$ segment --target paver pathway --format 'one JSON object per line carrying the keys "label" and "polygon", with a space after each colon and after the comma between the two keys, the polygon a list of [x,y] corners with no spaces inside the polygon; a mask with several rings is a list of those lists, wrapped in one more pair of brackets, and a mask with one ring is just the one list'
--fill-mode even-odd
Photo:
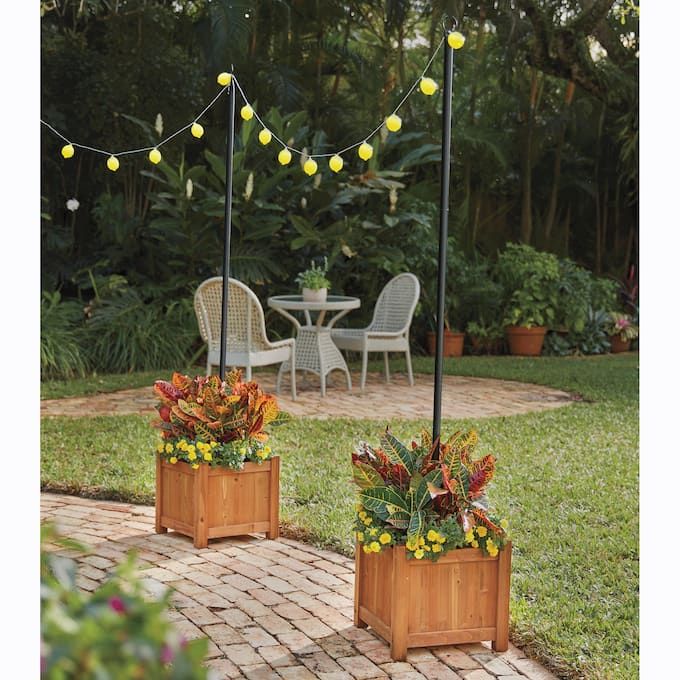
{"label": "paver pathway", "polygon": [[91,547],[90,554],[75,556],[79,566],[78,586],[87,591],[93,591],[130,549],[136,548],[145,586],[151,595],[173,588],[171,618],[186,638],[209,637],[208,664],[215,680],[231,678],[302,680],[364,680],[387,677],[402,680],[556,680],[555,676],[511,645],[506,653],[496,654],[485,644],[460,645],[410,651],[406,662],[393,663],[387,645],[370,630],[353,627],[353,561],[338,554],[286,539],[272,541],[254,536],[211,541],[207,549],[194,549],[191,540],[176,533],[154,534],[154,508],[47,493],[41,494],[41,516],[54,520],[61,532]]}
{"label": "paver pathway", "polygon": [[[366,418],[387,421],[392,418],[432,419],[433,397],[433,375],[416,375],[414,387],[409,386],[406,376],[402,374],[393,375],[391,383],[386,383],[382,374],[369,374],[365,390],[359,390],[359,373],[353,375],[354,390],[348,392],[342,374],[336,373],[324,399],[320,397],[317,377],[312,375],[308,384],[298,381],[298,401],[292,401],[286,380],[278,397],[281,408],[293,415],[317,418],[341,417]],[[442,394],[442,417],[454,419],[512,415],[561,407],[573,401],[575,397],[566,392],[548,387],[512,381],[458,376],[444,376]],[[42,416],[62,415],[73,416],[95,415],[154,414],[157,401],[150,386],[110,393],[63,399],[41,401]],[[275,373],[259,372],[252,377],[268,392],[275,389]]]}

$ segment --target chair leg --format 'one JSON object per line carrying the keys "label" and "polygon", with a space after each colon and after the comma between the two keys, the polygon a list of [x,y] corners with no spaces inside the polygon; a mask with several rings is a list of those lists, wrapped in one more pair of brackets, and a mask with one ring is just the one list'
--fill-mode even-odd
{"label": "chair leg", "polygon": [[209,359],[208,358],[206,372],[206,376],[210,376],[212,373],[212,365]]}
{"label": "chair leg", "polygon": [[390,383],[390,374],[389,363],[388,352],[384,352],[384,360],[385,372],[386,382]]}
{"label": "chair leg", "polygon": [[247,365],[246,368],[246,382],[250,382],[252,379],[252,369],[250,365]]}
{"label": "chair leg", "polygon": [[291,352],[290,365],[290,372],[291,392],[293,401],[295,401],[297,397],[296,392],[296,376],[295,355],[295,351],[294,346]]}
{"label": "chair leg", "polygon": [[280,365],[277,375],[276,388],[276,393],[279,394],[280,392],[281,383],[283,371],[284,362],[283,361]]}
{"label": "chair leg", "polygon": [[363,391],[365,387],[367,372],[368,351],[366,345],[364,345],[362,353],[362,361],[361,384],[361,390]]}
{"label": "chair leg", "polygon": [[412,365],[410,352],[410,348],[408,346],[405,353],[406,355],[406,360],[408,375],[409,383],[412,387],[414,385],[414,381],[412,369]]}

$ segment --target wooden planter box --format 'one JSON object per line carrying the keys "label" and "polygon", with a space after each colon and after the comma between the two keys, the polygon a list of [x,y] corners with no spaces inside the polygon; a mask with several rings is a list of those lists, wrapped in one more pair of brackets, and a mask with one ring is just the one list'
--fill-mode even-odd
{"label": "wooden planter box", "polygon": [[220,467],[212,467],[202,464],[195,470],[187,463],[181,462],[170,464],[157,456],[156,469],[156,533],[162,533],[172,529],[193,538],[195,548],[206,548],[210,539],[265,531],[269,539],[278,539],[279,511],[279,457],[276,456],[261,464],[246,462],[242,470],[235,471]]}
{"label": "wooden planter box", "polygon": [[408,648],[467,643],[491,640],[495,651],[504,651],[508,649],[511,546],[509,542],[495,557],[484,556],[481,549],[466,548],[452,550],[437,561],[407,559],[405,546],[399,546],[376,553],[365,554],[357,545],[355,561],[355,626],[360,627],[370,626],[391,645],[391,656],[396,661],[405,660]]}

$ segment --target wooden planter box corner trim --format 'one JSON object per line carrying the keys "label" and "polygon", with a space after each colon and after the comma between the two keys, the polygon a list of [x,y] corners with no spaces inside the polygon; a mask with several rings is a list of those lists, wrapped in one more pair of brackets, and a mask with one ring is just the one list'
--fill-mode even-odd
{"label": "wooden planter box corner trim", "polygon": [[182,462],[171,464],[156,456],[156,498],[155,502],[156,518],[155,527],[156,533],[165,533],[169,528],[192,537],[196,548],[206,548],[209,539],[263,532],[271,539],[279,538],[279,482],[280,460],[278,455],[261,464],[246,462],[242,470],[233,470],[201,464],[195,471],[189,464]]}
{"label": "wooden planter box corner trim", "polygon": [[465,548],[452,550],[437,561],[407,559],[405,546],[397,546],[377,554],[365,554],[357,544],[355,563],[355,626],[360,627],[370,626],[391,645],[391,657],[396,661],[405,660],[408,648],[479,642],[491,639],[494,651],[507,651],[509,640],[509,616],[511,545],[509,541],[496,557],[484,556],[480,549]]}

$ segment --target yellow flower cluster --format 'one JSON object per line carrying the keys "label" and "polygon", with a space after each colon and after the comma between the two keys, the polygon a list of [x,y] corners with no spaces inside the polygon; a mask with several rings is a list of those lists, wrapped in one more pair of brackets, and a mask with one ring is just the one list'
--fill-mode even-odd
{"label": "yellow flower cluster", "polygon": [[259,448],[256,455],[263,460],[267,459],[270,455],[272,451],[271,449],[272,448],[267,445],[260,449]]}
{"label": "yellow flower cluster", "polygon": [[[479,525],[466,531],[465,536],[465,540],[472,548],[479,548],[479,541],[476,539],[487,537],[488,533],[487,527],[483,525]],[[494,557],[498,554],[499,550],[498,546],[491,537],[487,538],[485,545],[486,550],[490,556]],[[508,520],[504,519],[500,521],[500,526],[505,530],[509,525]]]}
{"label": "yellow flower cluster", "polygon": [[[163,443],[162,442],[157,445],[157,452],[169,454],[176,452],[182,452],[186,453],[188,459],[192,464],[192,469],[197,469],[199,466],[197,462],[198,457],[196,451],[198,450],[204,461],[209,462],[213,460],[213,451],[219,444],[215,440],[208,443],[199,441],[195,444],[191,444],[185,439],[180,439],[175,445],[171,442]],[[177,464],[178,458],[174,455],[169,458],[170,464]]]}
{"label": "yellow flower cluster", "polygon": [[383,532],[378,536],[378,528],[373,528],[368,531],[369,537],[375,539],[377,536],[377,540],[373,540],[365,542],[366,537],[364,532],[356,532],[357,539],[360,543],[364,543],[362,550],[366,553],[374,552],[377,553],[381,552],[383,546],[390,544],[392,540],[392,536],[387,532]]}
{"label": "yellow flower cluster", "polygon": [[367,526],[370,526],[372,522],[372,518],[369,516],[367,514],[364,510],[362,510],[358,512],[359,519]]}
{"label": "yellow flower cluster", "polygon": [[[446,542],[446,537],[433,529],[430,529],[427,533],[426,537],[420,536],[407,540],[406,545],[406,549],[412,552],[416,559],[423,559],[426,552],[439,553],[443,550],[442,544]],[[429,543],[426,542],[426,538]]]}

